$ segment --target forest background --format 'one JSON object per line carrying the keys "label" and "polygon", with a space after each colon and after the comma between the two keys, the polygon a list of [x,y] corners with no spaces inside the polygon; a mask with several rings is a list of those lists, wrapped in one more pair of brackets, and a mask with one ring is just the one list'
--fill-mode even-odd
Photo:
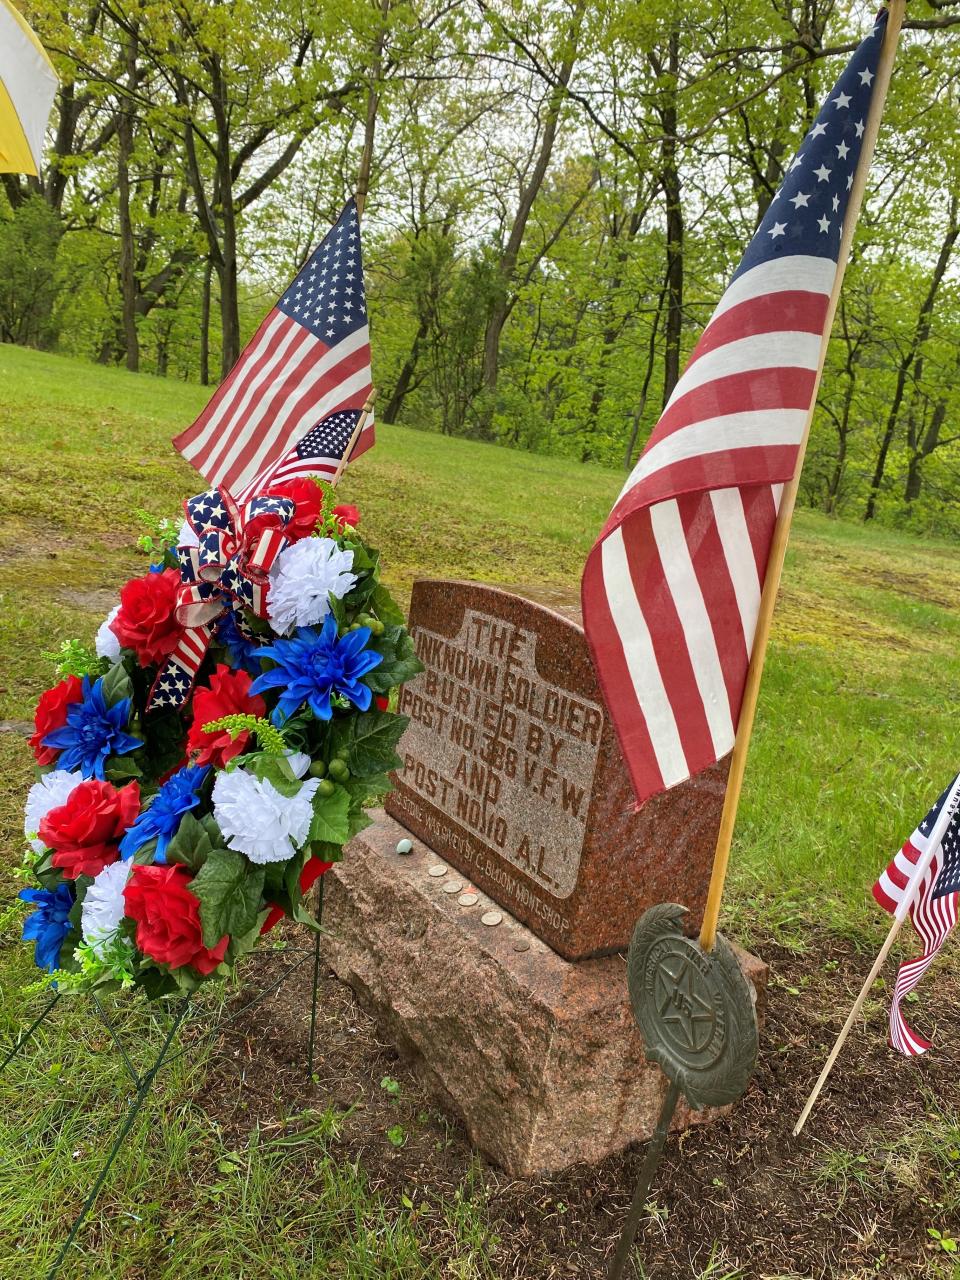
{"label": "forest background", "polygon": [[[0,340],[213,385],[356,189],[364,144],[371,158],[364,239],[379,417],[389,422],[621,467],[634,460],[828,87],[871,22],[874,6],[841,0],[394,0],[31,0],[20,2],[61,76],[44,171],[38,179],[4,175],[0,196]],[[914,0],[910,8],[868,192],[839,308],[803,479],[801,500],[826,512],[960,536],[960,0]]]}

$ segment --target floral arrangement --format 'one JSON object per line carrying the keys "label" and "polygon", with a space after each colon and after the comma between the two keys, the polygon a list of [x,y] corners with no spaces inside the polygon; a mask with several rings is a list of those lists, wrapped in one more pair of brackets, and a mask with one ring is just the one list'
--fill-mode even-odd
{"label": "floral arrangement", "polygon": [[380,556],[358,535],[359,512],[351,505],[334,505],[333,490],[319,481],[297,479],[241,505],[217,488],[188,501],[183,528],[165,520],[140,543],[154,557],[148,572],[127,582],[90,650],[72,640],[58,654],[58,682],[39,698],[31,739],[39,774],[26,799],[24,875],[32,882],[18,896],[32,907],[22,930],[46,979],[63,992],[136,985],[150,997],[189,992],[206,979],[223,975],[285,916],[318,930],[306,900],[311,887],[342,855],[343,844],[370,822],[364,810],[386,794],[406,719],[390,710],[390,692],[421,669],[401,612],[380,579]]}

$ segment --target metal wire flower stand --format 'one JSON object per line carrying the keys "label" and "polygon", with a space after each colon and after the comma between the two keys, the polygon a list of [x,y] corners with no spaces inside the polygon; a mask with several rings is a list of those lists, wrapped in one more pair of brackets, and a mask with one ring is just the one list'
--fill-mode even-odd
{"label": "metal wire flower stand", "polygon": [[[264,986],[251,998],[225,1016],[214,1015],[204,1033],[189,1044],[174,1050],[177,1034],[191,1011],[198,1020],[208,1015],[190,996],[154,1002],[161,1011],[164,1035],[154,1059],[145,1070],[138,1071],[131,1060],[117,1026],[100,999],[94,994],[89,997],[96,1016],[106,1029],[134,1086],[134,1093],[116,1137],[90,1188],[63,1244],[46,1274],[46,1280],[53,1280],[59,1273],[86,1219],[94,1205],[161,1069],[185,1054],[219,1035],[223,1029],[279,990],[290,977],[312,958],[311,1004],[306,1069],[308,1079],[313,1079],[316,1043],[317,1011],[321,959],[320,935],[316,934],[311,947],[285,947],[281,950],[262,948],[248,957],[248,963],[281,957],[286,961],[279,976]],[[65,998],[55,991],[35,1019],[17,1038],[0,1060],[0,1074],[24,1051],[39,1030]],[[322,879],[318,894],[318,920],[322,904]]]}

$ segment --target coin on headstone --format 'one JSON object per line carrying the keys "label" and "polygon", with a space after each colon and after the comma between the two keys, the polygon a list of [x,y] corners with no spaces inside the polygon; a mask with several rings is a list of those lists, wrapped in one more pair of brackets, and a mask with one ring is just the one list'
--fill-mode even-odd
{"label": "coin on headstone", "polygon": [[487,911],[481,917],[481,921],[484,925],[491,926],[497,926],[502,922],[503,916],[499,911]]}
{"label": "coin on headstone", "polygon": [[436,864],[428,869],[428,874],[433,877],[440,877],[446,874],[448,869],[444,864]]}
{"label": "coin on headstone", "polygon": [[524,938],[519,938],[513,942],[513,950],[516,952],[524,952],[530,950],[530,941]]}
{"label": "coin on headstone", "polygon": [[414,848],[411,840],[404,838],[399,841],[396,846],[396,853],[400,855],[410,854]]}
{"label": "coin on headstone", "polygon": [[463,888],[462,882],[454,880],[442,885],[442,891],[447,894],[456,894],[461,892]]}
{"label": "coin on headstone", "polygon": [[479,895],[472,892],[462,893],[458,900],[459,905],[466,907],[470,907],[476,905],[479,900]]}

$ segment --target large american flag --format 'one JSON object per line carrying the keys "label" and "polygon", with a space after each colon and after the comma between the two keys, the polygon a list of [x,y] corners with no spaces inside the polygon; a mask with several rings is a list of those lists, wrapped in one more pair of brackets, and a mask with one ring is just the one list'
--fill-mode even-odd
{"label": "large american flag", "polygon": [[[351,198],[336,223],[265,320],[197,421],[173,441],[176,448],[196,467],[212,487],[223,486],[241,500],[257,492],[312,428],[337,410],[360,410],[371,391],[370,347],[358,219],[355,203]],[[372,422],[350,455],[354,458],[373,443]]]}
{"label": "large american flag", "polygon": [[840,250],[841,229],[860,153],[886,21],[885,12],[854,54],[810,129],[672,394],[586,563],[582,584],[584,628],[639,802],[703,769],[729,752],[734,742],[770,547],[784,483],[792,477],[819,378],[821,351]]}
{"label": "large american flag", "polygon": [[945,791],[873,886],[873,897],[889,914],[904,914],[904,903],[910,880],[917,863],[930,852],[931,837],[946,801],[953,814],[919,886],[910,894],[909,917],[923,945],[923,953],[916,959],[903,962],[898,971],[890,1013],[889,1032],[891,1046],[909,1057],[921,1054],[931,1048],[930,1043],[911,1029],[903,1017],[900,1003],[918,984],[957,922],[960,897],[960,793],[955,792],[956,780]]}

